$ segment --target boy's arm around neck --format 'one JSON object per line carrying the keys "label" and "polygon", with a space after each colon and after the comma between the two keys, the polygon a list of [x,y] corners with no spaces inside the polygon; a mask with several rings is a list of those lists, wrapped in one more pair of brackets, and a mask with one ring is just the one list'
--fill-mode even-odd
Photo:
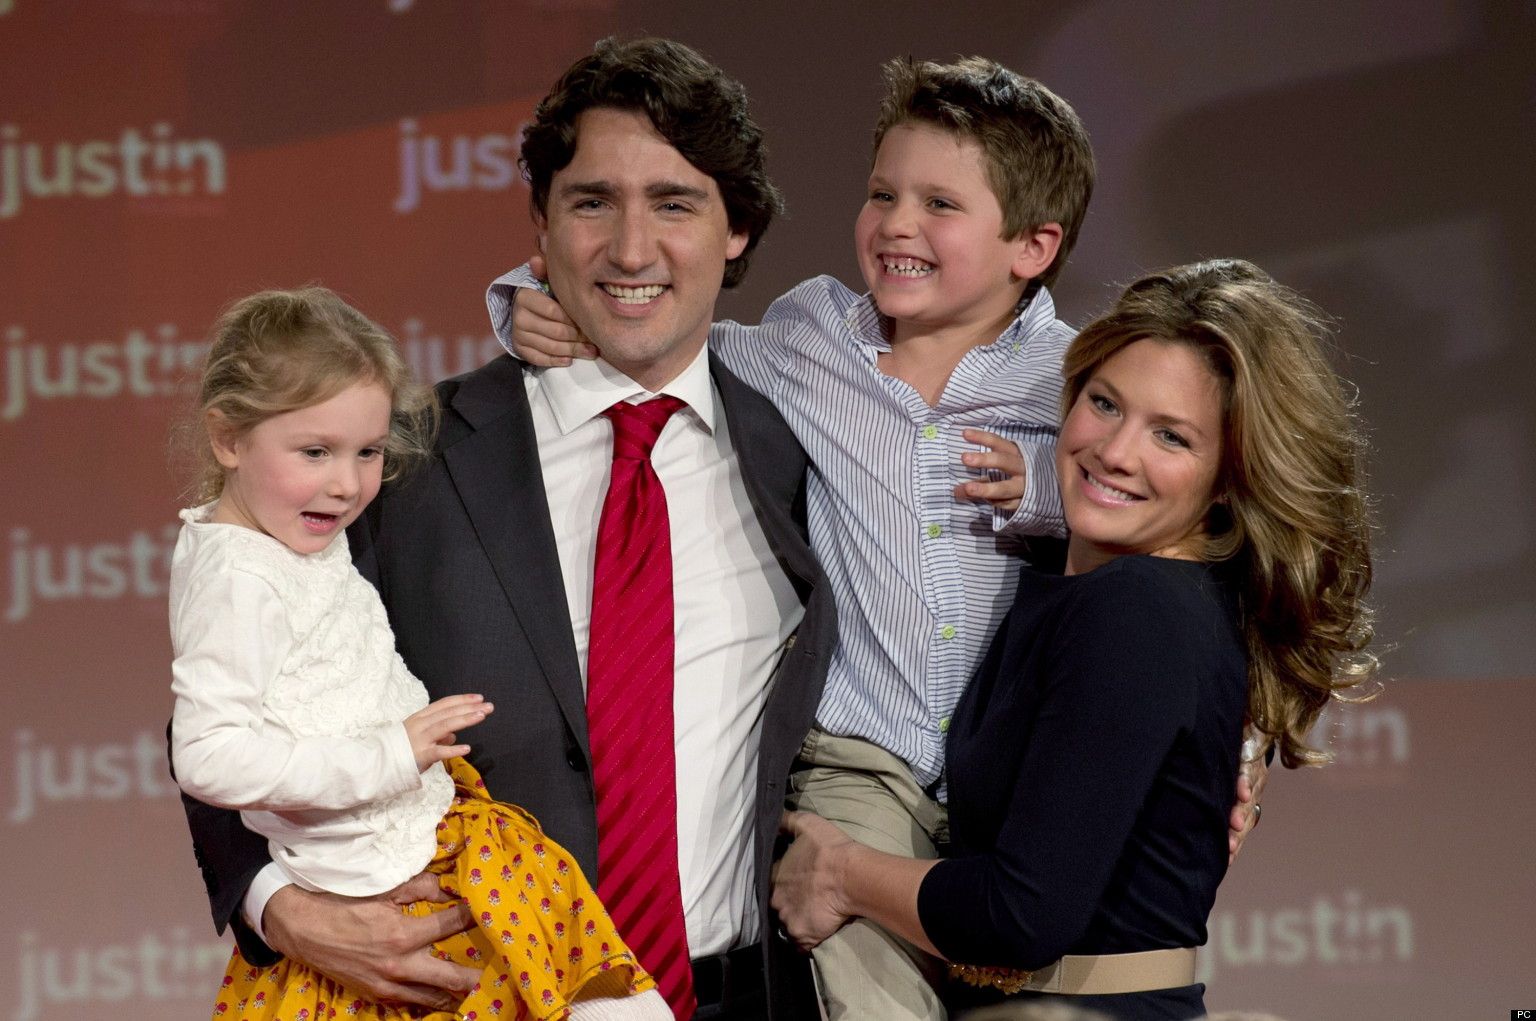
{"label": "boy's arm around neck", "polygon": [[831,276],[819,276],[803,282],[772,302],[759,325],[749,325],[727,320],[716,322],[711,328],[709,342],[711,350],[735,374],[754,389],[775,401],[794,355],[826,339],[828,332],[843,328],[847,311],[859,298]]}

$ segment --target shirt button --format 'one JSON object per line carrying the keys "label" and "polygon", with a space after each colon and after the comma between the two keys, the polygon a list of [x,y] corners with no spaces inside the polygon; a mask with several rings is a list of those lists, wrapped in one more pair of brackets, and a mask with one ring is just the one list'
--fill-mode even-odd
{"label": "shirt button", "polygon": [[932,440],[938,436],[939,430],[937,426],[932,424],[927,424],[921,430],[921,434],[924,439]]}
{"label": "shirt button", "polygon": [[946,716],[939,721],[939,729],[941,733],[947,733],[950,728],[951,722],[951,717]]}
{"label": "shirt button", "polygon": [[941,637],[946,640],[953,639],[958,631],[953,625],[947,624],[941,627],[939,632]]}
{"label": "shirt button", "polygon": [[943,531],[942,526],[936,523],[931,523],[926,526],[925,531],[926,536],[931,539],[939,537]]}

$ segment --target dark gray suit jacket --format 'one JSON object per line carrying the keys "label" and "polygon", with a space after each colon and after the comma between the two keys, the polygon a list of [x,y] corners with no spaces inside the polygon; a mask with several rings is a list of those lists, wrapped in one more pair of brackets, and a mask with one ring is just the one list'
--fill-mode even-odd
{"label": "dark gray suit jacket", "polygon": [[[583,690],[520,362],[502,356],[481,369],[438,385],[444,413],[434,457],[421,471],[385,490],[348,532],[355,563],[380,590],[403,658],[434,699],[459,692],[481,692],[499,708],[469,736],[471,759],[495,798],[528,808],[552,837],[564,844],[596,883],[596,823]],[[711,358],[711,368],[756,516],[805,606],[804,621],[774,674],[764,718],[757,779],[756,876],[774,1018],[816,1017],[801,961],[783,941],[772,937],[772,914],[767,905],[769,869],[788,771],[814,716],[836,632],[834,601],[808,544],[805,522],[805,454],[769,402]],[[252,878],[268,860],[265,841],[243,828],[236,814],[183,798],[218,928],[234,921],[241,948],[254,963],[274,957],[239,921],[239,905]]]}

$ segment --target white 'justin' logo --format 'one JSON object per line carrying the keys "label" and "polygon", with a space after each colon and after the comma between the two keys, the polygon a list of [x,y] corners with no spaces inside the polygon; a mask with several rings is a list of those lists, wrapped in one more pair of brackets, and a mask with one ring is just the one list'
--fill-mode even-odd
{"label": "white 'justin' logo", "polygon": [[62,341],[32,340],[25,326],[13,323],[4,329],[4,354],[0,361],[0,422],[15,422],[37,402],[82,398],[105,399],[127,394],[136,397],[162,397],[174,395],[202,363],[208,345],[199,340],[180,337],[175,323],[161,323],[156,329],[130,329],[121,340]]}
{"label": "white 'justin' logo", "polygon": [[123,542],[49,544],[35,541],[27,528],[12,529],[9,550],[10,599],[0,619],[12,624],[28,618],[37,603],[83,600],[113,600],[126,597],[161,598],[168,592],[171,556],[180,527],[174,523],[161,529],[158,535],[148,531],[134,531]]}
{"label": "white 'justin' logo", "polygon": [[99,139],[45,143],[24,139],[17,124],[0,124],[0,220],[17,216],[27,200],[75,197],[98,198],[119,194],[135,197],[168,199],[224,193],[226,182],[226,162],[223,147],[213,139],[177,139],[170,124],[161,122],[153,126],[147,134],[129,126],[115,140]]}
{"label": "white 'justin' logo", "polygon": [[399,154],[400,192],[393,205],[398,213],[410,213],[418,207],[424,192],[485,191],[504,190],[520,179],[515,158],[521,146],[521,129],[513,135],[492,132],[476,137],[462,135],[446,138],[420,133],[415,120],[405,119],[400,122]]}
{"label": "white 'justin' logo", "polygon": [[[212,989],[230,953],[223,940],[195,939],[183,927],[167,931],[144,930],[128,942],[81,946],[76,941],[66,945],[48,944],[37,934],[26,929],[20,932],[17,959],[17,1000],[8,1016],[17,1021],[33,1021],[39,1017],[120,1015],[122,1003],[137,1003],[152,1016],[183,1016],[184,1002]],[[85,1005],[100,1004],[100,1010]]]}

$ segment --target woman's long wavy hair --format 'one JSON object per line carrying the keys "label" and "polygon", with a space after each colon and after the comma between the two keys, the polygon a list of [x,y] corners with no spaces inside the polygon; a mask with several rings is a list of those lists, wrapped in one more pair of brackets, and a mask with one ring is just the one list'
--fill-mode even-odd
{"label": "woman's long wavy hair", "polygon": [[1329,331],[1319,310],[1251,264],[1240,260],[1213,260],[1153,273],[1129,285],[1115,306],[1084,329],[1066,352],[1064,410],[1072,407],[1095,369],[1122,348],[1144,338],[1183,343],[1195,349],[1222,382],[1224,398],[1222,458],[1202,559],[1229,563],[1237,580],[1249,663],[1248,711],[1252,724],[1276,741],[1286,767],[1323,764],[1331,756],[1306,744],[1306,736],[1327,703],[1370,680],[1378,661],[1366,648],[1373,636],[1372,613],[1365,600],[1372,576],[1369,505],[1362,489],[1364,442],[1345,385],[1327,361]]}

